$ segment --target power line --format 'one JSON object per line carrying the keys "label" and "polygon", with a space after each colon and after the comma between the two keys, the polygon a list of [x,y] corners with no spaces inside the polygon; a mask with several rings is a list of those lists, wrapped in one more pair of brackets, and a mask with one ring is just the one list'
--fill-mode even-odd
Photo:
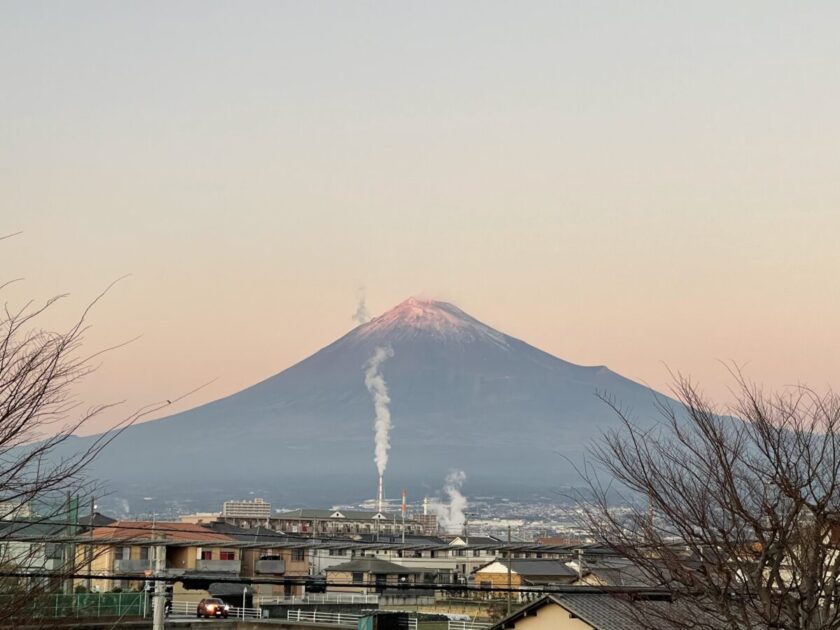
{"label": "power line", "polygon": [[[410,590],[477,592],[513,592],[555,594],[587,593],[665,595],[670,593],[665,589],[656,587],[630,586],[556,585],[510,587],[489,585],[483,586],[450,583],[436,584],[424,584],[390,584],[385,587],[390,590]],[[325,581],[309,576],[282,578],[261,578],[233,576],[220,576],[188,573],[168,576],[146,576],[138,574],[110,573],[103,575],[93,575],[94,580],[158,581],[169,582],[187,581],[234,584],[259,585],[286,585],[309,586],[313,584],[326,587],[343,587],[354,585],[353,581]],[[44,572],[11,572],[0,572],[0,577],[55,577],[56,573]],[[87,579],[88,573],[73,573],[61,575],[70,579]],[[374,586],[371,584],[364,584],[360,586]]]}
{"label": "power line", "polygon": [[[255,548],[267,545],[258,544],[257,540],[271,539],[277,541],[275,546],[285,548],[339,549],[439,551],[471,551],[475,550],[548,553],[570,552],[580,548],[597,547],[589,542],[576,545],[545,545],[525,542],[507,543],[452,545],[447,543],[363,541],[348,538],[318,537],[301,537],[282,532],[250,533],[246,530],[234,533],[226,533],[207,526],[199,525],[209,534],[229,537],[233,540],[166,540],[166,546],[249,547]],[[123,538],[101,538],[58,536],[24,536],[11,538],[0,531],[0,540],[14,540],[22,542],[78,542],[82,544],[117,544],[130,541],[139,546],[160,544],[161,541],[141,538],[147,533],[151,535],[164,532],[183,534],[195,533],[180,528],[161,526],[149,521],[136,521],[142,525],[129,525],[114,523],[96,526],[92,529],[128,530],[141,533]],[[54,521],[16,519],[9,524],[44,525],[53,525],[60,529],[68,524]],[[247,537],[255,542],[238,541],[235,537]],[[26,530],[25,526],[18,531]],[[0,522],[0,527],[6,523]]]}

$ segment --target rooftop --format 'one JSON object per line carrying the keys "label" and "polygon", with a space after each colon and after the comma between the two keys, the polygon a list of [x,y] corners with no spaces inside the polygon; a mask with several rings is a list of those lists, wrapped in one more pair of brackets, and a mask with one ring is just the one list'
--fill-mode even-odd
{"label": "rooftop", "polygon": [[174,522],[128,521],[116,521],[110,526],[93,528],[92,535],[95,539],[133,539],[139,541],[148,541],[157,537],[170,541],[223,542],[235,540],[231,537],[211,530],[201,525],[189,523]]}
{"label": "rooftop", "polygon": [[[489,630],[501,630],[512,627],[520,619],[535,615],[537,611],[547,605],[557,605],[596,630],[645,630],[650,627],[639,622],[638,617],[645,611],[666,611],[662,607],[672,605],[664,593],[650,590],[614,590],[608,591],[596,588],[570,587],[566,591],[542,597],[492,626]],[[659,627],[665,630],[669,627],[663,622]]]}
{"label": "rooftop", "polygon": [[334,509],[312,509],[300,508],[275,515],[274,518],[279,519],[287,519],[291,520],[298,519],[310,520],[312,519],[335,520],[352,520],[356,521],[375,520],[391,520],[392,515],[383,512],[354,510]]}
{"label": "rooftop", "polygon": [[501,565],[506,569],[511,562],[511,571],[523,577],[536,576],[556,576],[573,577],[577,575],[577,571],[570,567],[564,561],[553,559],[517,559],[515,558],[510,561],[506,559],[500,559],[496,560],[476,569],[476,572],[481,571],[497,563]]}

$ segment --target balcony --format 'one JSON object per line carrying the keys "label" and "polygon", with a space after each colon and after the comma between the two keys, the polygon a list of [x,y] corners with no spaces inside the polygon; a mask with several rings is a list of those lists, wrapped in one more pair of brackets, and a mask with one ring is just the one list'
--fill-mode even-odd
{"label": "balcony", "polygon": [[207,560],[197,559],[195,570],[197,571],[215,573],[239,573],[240,571],[241,564],[240,560]]}
{"label": "balcony", "polygon": [[276,559],[270,560],[266,559],[264,560],[257,560],[255,567],[255,572],[258,574],[284,574],[286,569],[284,560],[280,559]]}
{"label": "balcony", "polygon": [[151,563],[149,559],[116,559],[114,562],[114,571],[117,573],[136,573],[141,574],[145,571],[151,569]]}

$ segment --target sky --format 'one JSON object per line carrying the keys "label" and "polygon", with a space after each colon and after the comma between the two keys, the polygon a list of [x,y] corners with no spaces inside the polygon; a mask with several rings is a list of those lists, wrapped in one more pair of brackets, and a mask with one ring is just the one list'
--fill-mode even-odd
{"label": "sky", "polygon": [[840,382],[840,294],[836,282],[840,265],[840,37],[840,4],[833,2],[293,2],[13,2],[0,0],[0,234],[23,233],[0,243],[0,278],[25,278],[0,295],[12,305],[70,293],[41,323],[60,330],[110,282],[127,274],[92,311],[86,348],[97,349],[140,337],[106,357],[77,393],[84,404],[126,401],[87,429],[104,429],[118,414],[210,384],[168,409],[176,412],[236,391],[286,368],[350,330],[360,287],[374,315],[413,295],[446,300],[493,326],[574,363],[601,365],[665,391],[675,370],[690,374],[713,399],[726,402],[732,382],[723,363],[734,362],[769,389],[803,381],[821,390]]}

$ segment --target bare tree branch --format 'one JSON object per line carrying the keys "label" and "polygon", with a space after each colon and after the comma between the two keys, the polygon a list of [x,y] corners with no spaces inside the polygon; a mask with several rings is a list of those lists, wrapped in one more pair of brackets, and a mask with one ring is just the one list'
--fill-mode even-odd
{"label": "bare tree branch", "polygon": [[731,367],[737,403],[729,409],[716,409],[689,378],[676,374],[673,393],[683,408],[658,400],[659,419],[655,425],[638,425],[612,398],[602,397],[620,419],[620,429],[607,433],[591,453],[599,470],[608,474],[612,485],[606,485],[587,470],[585,476],[590,496],[580,501],[582,520],[592,537],[641,569],[648,583],[668,589],[677,605],[651,609],[628,606],[630,615],[645,611],[638,620],[645,627],[748,629],[757,627],[821,630],[840,629],[837,580],[840,569],[840,443],[840,398],[832,392],[820,394],[800,384],[770,395],[746,379],[737,367]]}

